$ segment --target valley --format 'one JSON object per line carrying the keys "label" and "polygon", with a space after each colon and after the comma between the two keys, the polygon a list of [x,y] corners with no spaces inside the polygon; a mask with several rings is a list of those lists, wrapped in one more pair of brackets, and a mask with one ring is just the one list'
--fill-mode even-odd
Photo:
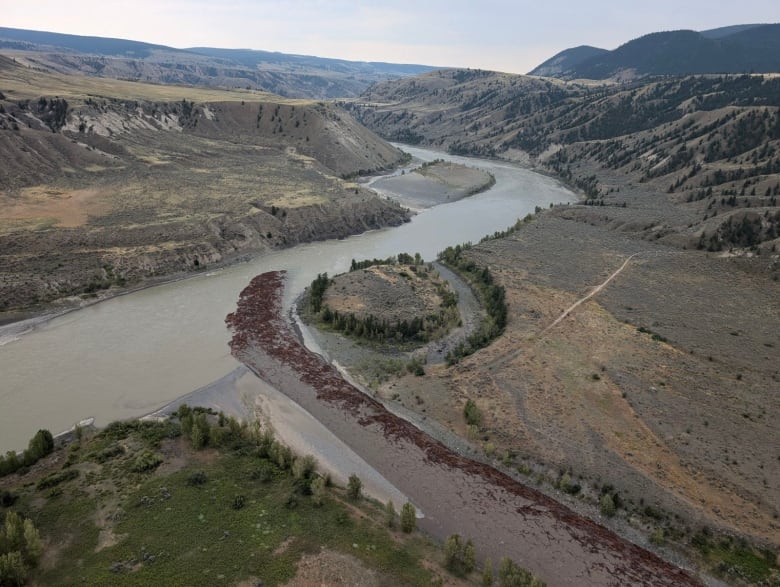
{"label": "valley", "polygon": [[[454,534],[473,539],[479,565],[507,556],[551,584],[776,585],[780,579],[780,428],[780,121],[780,81],[772,61],[777,24],[651,34],[609,51],[583,46],[556,55],[532,75],[329,60],[245,50],[177,49],[114,39],[46,37],[51,43],[0,37],[0,440],[7,449],[20,448],[39,426],[58,432],[89,416],[99,427],[146,426],[133,418],[170,416],[187,397],[206,402],[217,434],[228,435],[221,412],[251,422],[269,408],[283,436],[308,417],[309,449],[339,484],[358,466],[373,497],[401,496],[417,505],[422,531],[447,549]],[[229,486],[222,464],[260,455],[261,438],[245,431],[234,438],[239,455],[192,452],[179,439],[192,425],[175,418],[159,425],[171,435],[152,443],[125,430],[117,464],[96,467],[74,442],[64,467],[57,456],[2,477],[0,487],[22,495],[19,512],[49,524],[56,491],[39,500],[27,479],[77,466],[67,501],[77,507],[96,475],[129,504],[143,498],[109,476],[132,465],[123,455],[158,453],[163,472],[133,479],[149,488],[157,477],[184,489],[185,477],[169,467],[203,468]],[[430,571],[441,556],[424,543],[367,531],[381,515],[377,506],[350,507],[339,488],[327,494],[328,509],[346,529],[360,520],[359,540],[395,541],[413,564],[405,583],[477,584],[474,573]],[[305,564],[331,564],[350,549],[337,528],[329,538],[292,536],[293,552],[268,581],[306,580]],[[282,503],[284,491],[301,494],[291,455],[276,464],[272,501],[243,477],[238,485],[264,503]],[[138,535],[90,550],[101,522],[79,534],[87,549],[65,546],[91,562],[128,550]],[[398,573],[368,551],[346,561],[353,578],[369,566],[383,585]],[[663,69],[671,53],[693,45],[702,52],[674,63],[692,74]],[[267,562],[230,571],[235,581],[270,568]],[[145,560],[115,571],[130,579],[149,571]],[[102,57],[90,56],[79,39],[105,43]],[[35,577],[51,577],[60,562],[45,562]],[[332,528],[328,520],[306,501],[306,515]],[[294,513],[276,520],[298,528]],[[56,522],[45,544],[64,531]],[[284,555],[286,538],[273,543]]]}
{"label": "valley", "polygon": [[5,212],[0,223],[0,250],[3,278],[0,288],[0,307],[7,313],[63,300],[70,305],[112,289],[218,266],[239,257],[326,238],[335,238],[408,221],[408,212],[347,179],[400,164],[406,156],[373,135],[341,111],[323,103],[287,100],[266,94],[195,89],[172,101],[173,88],[57,75],[35,75],[8,59],[0,62],[4,76],[0,145],[6,163],[0,172],[0,201]]}

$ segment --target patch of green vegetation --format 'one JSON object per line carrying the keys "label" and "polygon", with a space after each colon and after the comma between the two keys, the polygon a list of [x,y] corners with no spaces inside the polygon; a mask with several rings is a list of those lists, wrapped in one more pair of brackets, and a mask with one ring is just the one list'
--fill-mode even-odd
{"label": "patch of green vegetation", "polygon": [[51,474],[43,478],[36,484],[36,488],[40,490],[54,487],[60,484],[77,478],[80,474],[78,470],[72,469],[65,469],[65,470]]}
{"label": "patch of green vegetation", "polygon": [[482,302],[487,312],[487,317],[475,332],[470,335],[465,341],[458,344],[455,349],[449,352],[447,356],[447,365],[454,365],[462,358],[486,347],[504,332],[507,321],[508,309],[505,299],[505,287],[495,284],[491,273],[487,267],[480,267],[475,262],[464,257],[463,253],[472,248],[470,243],[447,248],[439,254],[439,261],[445,264],[462,276],[475,287]]}
{"label": "patch of green vegetation", "polygon": [[646,327],[638,327],[637,330],[638,332],[647,334],[651,335],[652,341],[663,342],[668,342],[668,339],[659,334],[654,332]]}
{"label": "patch of green vegetation", "polygon": [[738,579],[749,584],[770,585],[780,585],[780,567],[777,563],[777,553],[769,549],[760,552],[750,546],[744,541],[735,539],[729,536],[717,538],[705,529],[692,537],[691,544],[703,557],[712,570],[720,577],[731,580]]}
{"label": "patch of green vegetation", "polygon": [[[430,543],[417,534],[402,538],[387,528],[385,507],[367,500],[347,500],[346,490],[337,488],[316,472],[316,462],[310,457],[298,457],[266,431],[243,425],[228,417],[183,407],[180,420],[190,420],[189,437],[195,432],[197,420],[203,416],[209,427],[207,447],[215,447],[204,453],[182,434],[183,422],[121,422],[80,441],[78,450],[68,450],[71,467],[42,476],[36,488],[56,487],[56,492],[44,497],[29,482],[12,489],[19,499],[5,500],[16,510],[28,512],[47,544],[58,545],[50,555],[54,563],[31,573],[30,580],[47,585],[146,585],[175,584],[198,585],[231,584],[253,577],[267,585],[283,584],[295,575],[297,562],[303,554],[316,555],[323,548],[350,554],[370,568],[391,575],[398,584],[430,585],[432,574],[422,562],[433,553]],[[353,490],[360,480],[356,478],[350,484]],[[119,440],[126,449],[116,449]],[[237,435],[228,438],[231,428]]]}

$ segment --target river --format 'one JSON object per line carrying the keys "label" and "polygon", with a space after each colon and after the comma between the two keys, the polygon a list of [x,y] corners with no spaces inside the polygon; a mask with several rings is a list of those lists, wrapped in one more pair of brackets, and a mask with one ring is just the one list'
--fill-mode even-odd
{"label": "river", "polygon": [[314,243],[280,251],[213,272],[119,296],[30,327],[26,333],[18,334],[19,325],[0,327],[0,451],[23,448],[39,427],[57,433],[90,416],[99,427],[113,420],[144,415],[235,370],[238,364],[229,353],[225,316],[235,308],[238,295],[255,275],[272,270],[287,270],[289,278],[288,297],[293,298],[320,272],[335,274],[347,270],[352,259],[386,257],[400,252],[419,253],[428,261],[448,245],[479,240],[482,236],[504,229],[539,206],[574,201],[576,196],[555,180],[514,165],[494,161],[457,157],[426,149],[401,146],[419,162],[442,158],[488,170],[497,180],[490,190],[469,198],[423,210],[404,226],[368,232],[348,239]]}

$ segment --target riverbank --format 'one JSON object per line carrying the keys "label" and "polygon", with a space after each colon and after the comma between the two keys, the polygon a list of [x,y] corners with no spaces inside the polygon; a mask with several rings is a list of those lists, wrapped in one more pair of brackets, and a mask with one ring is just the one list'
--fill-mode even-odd
{"label": "riverbank", "polygon": [[415,210],[419,210],[455,201],[481,193],[491,188],[495,183],[495,176],[484,170],[459,163],[438,159],[425,162],[420,166],[403,173],[379,178],[372,182],[372,187],[389,197]]}
{"label": "riverbank", "polygon": [[315,457],[320,471],[329,474],[338,485],[346,486],[350,474],[357,474],[363,483],[363,492],[383,504],[390,500],[400,506],[407,498],[379,473],[304,409],[255,375],[242,364],[230,373],[210,384],[177,399],[142,419],[164,418],[174,414],[181,404],[209,408],[247,422],[259,422],[263,428],[272,430],[276,438],[299,455],[311,455]]}
{"label": "riverbank", "polygon": [[456,532],[472,538],[481,556],[510,556],[552,584],[625,585],[629,584],[696,585],[700,583],[688,574],[530,488],[515,481],[492,468],[459,455],[395,415],[345,381],[335,369],[301,345],[283,314],[284,275],[278,271],[257,276],[241,294],[237,311],[226,318],[233,332],[231,347],[233,354],[259,376],[304,408],[407,495],[425,515],[420,526],[441,540]]}
{"label": "riverbank", "polygon": [[[290,270],[291,291],[302,291],[318,273],[336,274],[348,270],[350,258],[383,258],[405,250],[419,252],[427,259],[453,243],[453,233],[459,240],[477,241],[483,236],[505,228],[508,220],[524,216],[538,207],[572,199],[558,184],[525,169],[489,161],[469,161],[496,175],[496,186],[481,194],[419,212],[411,221],[393,229],[371,230],[350,238],[309,243],[274,251],[213,271],[188,272],[180,279],[102,301],[37,325],[31,332],[0,348],[0,370],[5,378],[0,393],[0,446],[5,450],[23,447],[38,428],[44,427],[53,431],[66,429],[86,416],[92,416],[100,427],[114,420],[139,417],[224,376],[237,366],[227,350],[228,335],[222,318],[235,308],[235,299],[253,276],[274,269]],[[422,161],[440,158],[442,153],[409,147],[413,155]],[[48,368],[30,369],[29,365],[44,365]]]}

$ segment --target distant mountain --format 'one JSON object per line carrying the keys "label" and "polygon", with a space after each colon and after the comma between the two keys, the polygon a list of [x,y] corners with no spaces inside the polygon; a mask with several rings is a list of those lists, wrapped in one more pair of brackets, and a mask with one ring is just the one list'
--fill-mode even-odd
{"label": "distant mountain", "polygon": [[320,99],[356,96],[375,83],[423,73],[435,69],[431,66],[374,62],[362,62],[243,49],[226,49],[203,47],[183,49],[129,40],[75,35],[0,27],[0,51],[27,66],[67,74],[81,74],[167,84],[180,84],[217,87],[261,89],[287,97]]}
{"label": "distant mountain", "polygon": [[704,36],[711,39],[717,39],[729,36],[743,31],[762,26],[769,23],[755,23],[753,24],[733,25],[699,32]]}
{"label": "distant mountain", "polygon": [[0,27],[0,48],[22,49],[40,51],[47,49],[67,49],[72,52],[98,55],[142,58],[147,57],[155,50],[180,51],[170,47],[129,40],[76,35]]}
{"label": "distant mountain", "polygon": [[[752,25],[738,25],[701,32],[682,30],[652,33],[631,41],[612,51],[601,52],[575,62],[558,72],[552,71],[544,75],[563,79],[629,79],[651,75],[670,75],[736,73],[763,73],[780,72],[780,24],[756,24]],[[531,74],[542,75],[537,72],[559,56],[557,56],[535,69]]]}
{"label": "distant mountain", "polygon": [[373,75],[384,74],[389,77],[403,77],[422,73],[435,69],[430,66],[410,64],[399,64],[380,62],[360,62],[326,58],[247,49],[226,49],[202,47],[185,49],[190,52],[228,60],[248,66],[255,67],[269,64],[282,66],[293,65],[299,67],[303,66],[348,74],[352,74],[358,71],[364,74]]}
{"label": "distant mountain", "polygon": [[548,77],[566,77],[568,73],[573,71],[575,67],[584,61],[590,58],[602,55],[609,52],[608,50],[590,46],[584,45],[562,51],[535,68],[528,75]]}

